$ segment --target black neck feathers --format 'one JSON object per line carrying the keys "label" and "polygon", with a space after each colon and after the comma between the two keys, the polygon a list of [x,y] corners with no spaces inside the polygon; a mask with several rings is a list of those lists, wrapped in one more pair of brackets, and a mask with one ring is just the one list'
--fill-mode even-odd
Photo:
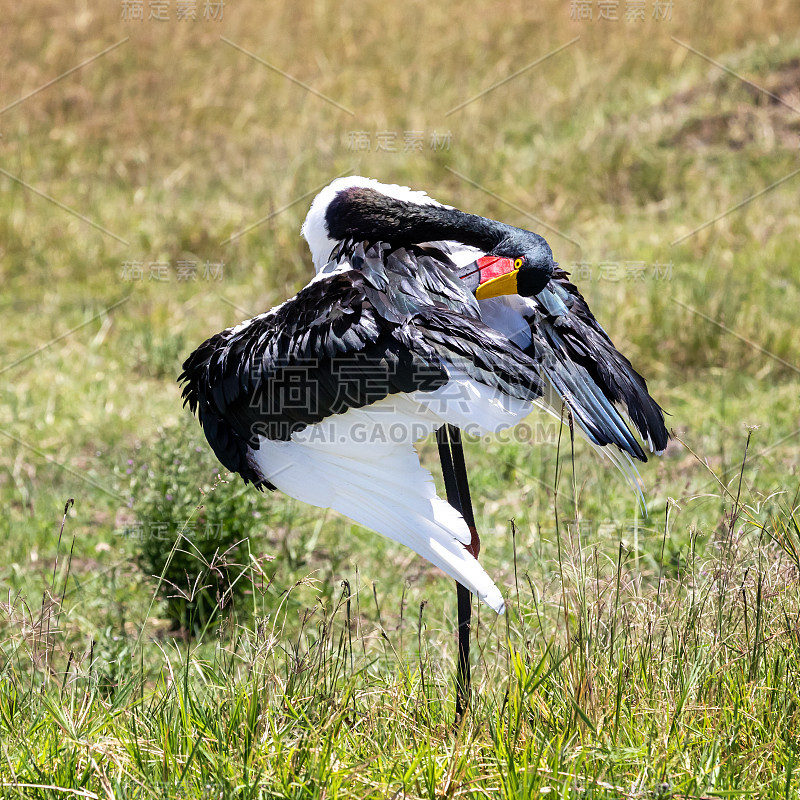
{"label": "black neck feathers", "polygon": [[330,238],[338,241],[387,242],[396,247],[431,241],[453,240],[488,251],[492,250],[508,237],[510,227],[498,222],[457,210],[436,205],[422,205],[389,197],[373,189],[361,187],[353,187],[339,192],[329,205],[326,214],[326,223]]}

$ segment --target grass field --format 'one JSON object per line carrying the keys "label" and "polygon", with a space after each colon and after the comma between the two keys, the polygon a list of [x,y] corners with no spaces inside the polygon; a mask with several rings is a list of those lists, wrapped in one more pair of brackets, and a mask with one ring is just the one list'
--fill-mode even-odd
{"label": "grass field", "polygon": [[[176,2],[136,4],[36,1],[6,9],[0,36],[0,254],[2,258],[0,417],[0,797],[98,798],[800,797],[800,512],[798,508],[800,309],[800,7],[796,3],[580,2],[316,3],[197,2]],[[664,456],[641,466],[650,516],[642,517],[625,482],[586,446],[537,417],[515,437],[466,445],[485,564],[508,598],[503,618],[482,607],[475,631],[475,702],[461,730],[452,732],[455,595],[451,581],[410,553],[341,519],[277,495],[262,496],[219,472],[198,426],[182,408],[176,379],[182,359],[208,335],[279,302],[305,284],[313,268],[298,230],[314,192],[336,176],[353,172],[424,189],[443,201],[544,234],[619,347],[646,377],[677,435]],[[422,459],[436,473],[435,444],[425,442]]]}

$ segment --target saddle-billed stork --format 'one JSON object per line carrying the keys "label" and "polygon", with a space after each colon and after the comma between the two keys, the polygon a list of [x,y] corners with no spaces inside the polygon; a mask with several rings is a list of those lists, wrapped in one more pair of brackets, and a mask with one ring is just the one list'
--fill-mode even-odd
{"label": "saddle-billed stork", "polygon": [[[456,687],[456,718],[460,720],[469,697],[470,592],[500,613],[505,609],[502,594],[477,560],[479,545],[469,494],[459,429],[492,434],[513,426],[538,405],[562,419],[564,410],[589,441],[611,457],[642,495],[631,459],[647,459],[628,422],[657,454],[666,447],[668,436],[661,408],[648,394],[646,384],[596,321],[582,296],[554,261],[550,245],[538,234],[440,204],[421,192],[360,177],[336,179],[315,198],[302,228],[318,274],[297,295],[268,311],[210,337],[183,364],[183,401],[197,414],[209,444],[222,464],[258,488],[278,489],[311,505],[334,509],[358,523],[407,546],[454,578],[458,586],[459,654]],[[448,502],[437,497],[431,474],[421,466],[413,443],[436,431]]]}

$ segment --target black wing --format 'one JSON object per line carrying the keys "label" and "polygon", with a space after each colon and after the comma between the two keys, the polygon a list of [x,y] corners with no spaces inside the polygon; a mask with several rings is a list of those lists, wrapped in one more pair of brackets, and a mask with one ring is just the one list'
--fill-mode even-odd
{"label": "black wing", "polygon": [[451,309],[463,288],[445,271],[431,263],[426,283],[413,280],[413,265],[402,252],[357,249],[352,258],[353,269],[331,273],[314,280],[294,298],[245,324],[224,331],[206,341],[185,361],[179,381],[184,382],[183,401],[197,414],[211,447],[224,466],[251,482],[271,488],[253,469],[248,459],[248,449],[258,449],[259,436],[288,441],[292,433],[335,414],[374,403],[394,393],[435,390],[447,382],[451,365],[476,380],[517,398],[533,400],[541,395],[543,386],[536,364],[501,334],[481,323],[474,298],[462,300],[464,314]]}
{"label": "black wing", "polygon": [[[618,350],[595,318],[584,299],[565,271],[557,267],[547,287],[533,298],[520,298],[524,307],[523,315],[530,327],[531,344],[523,351],[540,365],[542,375],[566,404],[576,422],[594,444],[601,446],[613,444],[634,458],[646,461],[646,454],[626,423],[626,416],[654,452],[662,452],[670,436],[664,424],[664,412],[648,393],[645,380]],[[422,291],[453,308],[464,308],[466,313],[481,316],[477,301],[455,277],[458,271],[451,256],[462,247],[456,242],[436,242],[397,250],[397,261]],[[452,276],[457,286],[443,285],[442,271]],[[388,244],[378,244],[371,250],[393,253]],[[355,251],[351,244],[342,246],[350,256]],[[503,331],[508,336],[513,336],[516,331]]]}
{"label": "black wing", "polygon": [[525,315],[531,327],[532,343],[525,352],[541,364],[543,372],[566,403],[576,421],[594,443],[603,446],[612,443],[631,456],[643,461],[648,459],[627,425],[623,413],[656,453],[665,450],[669,435],[664,423],[664,412],[648,392],[645,380],[616,348],[610,338],[599,324],[578,290],[564,270],[556,268],[552,279],[545,289],[527,302],[528,311]]}

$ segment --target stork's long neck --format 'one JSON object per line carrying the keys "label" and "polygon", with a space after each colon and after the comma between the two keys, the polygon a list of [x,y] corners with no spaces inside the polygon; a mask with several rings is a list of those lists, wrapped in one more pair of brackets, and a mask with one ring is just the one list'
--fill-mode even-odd
{"label": "stork's long neck", "polygon": [[353,187],[339,192],[330,203],[325,214],[325,220],[330,238],[339,241],[349,240],[375,242],[381,241],[396,245],[413,244],[431,241],[454,240],[489,252],[506,238],[512,229],[502,223],[439,205],[422,205],[389,197],[371,188]]}

